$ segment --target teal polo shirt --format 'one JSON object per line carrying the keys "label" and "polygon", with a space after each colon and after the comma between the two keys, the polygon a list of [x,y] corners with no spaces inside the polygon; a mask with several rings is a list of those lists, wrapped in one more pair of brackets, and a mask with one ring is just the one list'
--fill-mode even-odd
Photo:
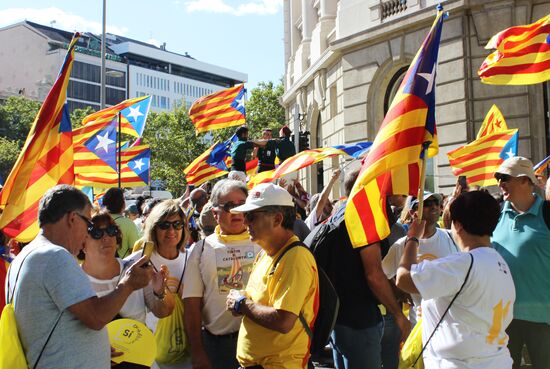
{"label": "teal polo shirt", "polygon": [[508,201],[505,202],[498,224],[493,234],[492,241],[497,252],[499,252],[507,263],[512,274],[516,290],[516,299],[513,313],[514,319],[550,324],[550,231],[544,221],[542,209],[543,200],[535,194],[535,201],[529,210],[521,214],[517,213]]}

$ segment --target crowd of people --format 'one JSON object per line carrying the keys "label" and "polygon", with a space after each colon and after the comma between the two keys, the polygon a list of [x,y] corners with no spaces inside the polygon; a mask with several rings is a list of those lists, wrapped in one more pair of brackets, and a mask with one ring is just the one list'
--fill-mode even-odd
{"label": "crowd of people", "polygon": [[[490,194],[486,189],[467,188],[459,183],[450,196],[425,191],[421,198],[394,195],[387,198],[387,211],[391,227],[391,236],[379,242],[354,249],[351,244],[344,218],[345,206],[359,172],[349,169],[344,175],[342,196],[334,196],[341,172],[335,169],[327,185],[317,194],[310,195],[296,179],[284,179],[275,184],[261,184],[250,190],[239,173],[232,173],[212,186],[206,184],[175,200],[142,199],[127,207],[122,189],[108,189],[99,205],[92,205],[87,197],[75,187],[63,185],[52,188],[41,199],[38,212],[41,233],[24,248],[3,236],[3,257],[11,261],[5,284],[6,301],[13,303],[21,342],[30,368],[109,368],[111,357],[122,354],[110,347],[105,325],[117,318],[129,318],[144,323],[156,334],[157,353],[153,368],[227,369],[232,368],[311,368],[310,334],[320,305],[318,267],[325,271],[338,294],[340,306],[330,341],[334,366],[338,369],[398,369],[401,348],[415,324],[422,333],[422,355],[425,368],[521,368],[525,345],[533,369],[550,369],[550,204],[544,194],[544,180],[535,176],[530,160],[517,156],[503,162],[495,174],[501,193]],[[325,255],[311,253],[320,232],[325,232]],[[149,257],[142,250],[151,242],[154,250]],[[124,362],[115,368],[144,367]],[[259,149],[278,150],[263,142]],[[237,170],[243,163],[234,161]]]}

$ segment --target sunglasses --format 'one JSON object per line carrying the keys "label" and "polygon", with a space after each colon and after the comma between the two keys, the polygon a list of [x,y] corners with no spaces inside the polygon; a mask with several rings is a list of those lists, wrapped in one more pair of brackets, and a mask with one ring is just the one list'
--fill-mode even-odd
{"label": "sunglasses", "polygon": [[75,212],[87,225],[87,229],[89,233],[94,227],[94,223],[91,220],[79,213]]}
{"label": "sunglasses", "polygon": [[99,240],[106,234],[110,237],[114,237],[118,235],[119,231],[117,227],[113,225],[109,225],[108,227],[104,228],[92,227],[88,232],[90,236],[94,239]]}
{"label": "sunglasses", "polygon": [[160,222],[156,225],[162,230],[167,230],[171,227],[175,230],[179,230],[183,229],[184,225],[185,224],[181,221],[175,221],[171,222],[165,221],[164,222]]}
{"label": "sunglasses", "polygon": [[506,174],[496,173],[495,176],[496,180],[500,182],[506,182],[510,181],[512,177],[510,175]]}
{"label": "sunglasses", "polygon": [[244,214],[245,219],[249,222],[253,222],[256,218],[256,216],[260,213],[269,212],[265,210],[256,210],[258,211],[248,212]]}
{"label": "sunglasses", "polygon": [[226,202],[228,203],[216,205],[218,206],[217,207],[228,213],[233,209],[244,204],[244,202],[240,203]]}

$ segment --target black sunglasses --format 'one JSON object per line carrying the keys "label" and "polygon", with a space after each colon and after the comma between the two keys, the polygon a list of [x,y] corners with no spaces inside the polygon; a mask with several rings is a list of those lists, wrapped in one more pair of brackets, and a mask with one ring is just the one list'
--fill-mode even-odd
{"label": "black sunglasses", "polygon": [[165,221],[163,222],[161,222],[157,223],[157,226],[162,230],[167,230],[171,227],[176,230],[180,230],[183,229],[184,225],[185,224],[181,221],[175,221],[171,222]]}
{"label": "black sunglasses", "polygon": [[496,173],[495,176],[496,180],[500,182],[506,182],[510,181],[512,177],[510,175],[506,174]]}
{"label": "black sunglasses", "polygon": [[109,225],[108,227],[104,228],[95,227],[95,226],[91,228],[88,232],[93,239],[99,240],[106,234],[111,237],[116,237],[119,233],[119,231],[117,227],[113,225]]}
{"label": "black sunglasses", "polygon": [[94,227],[94,223],[89,219],[81,214],[77,212],[75,212],[87,225],[87,229],[89,233]]}
{"label": "black sunglasses", "polygon": [[224,204],[218,204],[217,207],[228,213],[233,209],[239,206],[244,205],[244,201],[243,203],[238,203],[228,202]]}
{"label": "black sunglasses", "polygon": [[256,211],[248,212],[244,214],[245,219],[249,222],[253,222],[259,213],[270,212],[266,210],[258,210]]}

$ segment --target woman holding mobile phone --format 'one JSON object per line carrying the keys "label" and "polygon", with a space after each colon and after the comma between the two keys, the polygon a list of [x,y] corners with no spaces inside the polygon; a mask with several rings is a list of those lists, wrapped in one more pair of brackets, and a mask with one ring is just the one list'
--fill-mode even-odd
{"label": "woman holding mobile phone", "polygon": [[[127,266],[131,265],[118,258],[116,251],[121,242],[121,231],[108,212],[100,212],[92,217],[93,228],[90,229],[82,251],[84,255],[83,270],[87,274],[96,293],[100,297],[108,294],[115,289]],[[147,309],[158,317],[169,316],[173,309],[174,303],[170,298],[161,300],[154,298],[155,291],[162,292],[165,288],[165,281],[168,270],[164,267],[155,272],[151,283],[144,289],[135,291],[129,296],[119,313],[117,317],[133,319],[145,323]]]}
{"label": "woman holding mobile phone", "polygon": [[183,327],[183,304],[181,300],[183,288],[183,276],[185,272],[187,257],[185,246],[189,237],[189,231],[187,227],[187,220],[183,211],[176,200],[165,200],[154,207],[145,222],[143,238],[144,244],[144,249],[136,252],[129,257],[133,260],[139,258],[143,254],[147,254],[150,243],[154,245],[150,260],[154,268],[159,268],[160,264],[167,267],[166,289],[163,294],[155,296],[160,299],[173,298],[175,305],[174,310],[170,316],[160,319],[153,314],[148,313],[146,319],[147,326],[153,330],[157,343],[157,357],[153,368],[186,368],[190,363]]}

